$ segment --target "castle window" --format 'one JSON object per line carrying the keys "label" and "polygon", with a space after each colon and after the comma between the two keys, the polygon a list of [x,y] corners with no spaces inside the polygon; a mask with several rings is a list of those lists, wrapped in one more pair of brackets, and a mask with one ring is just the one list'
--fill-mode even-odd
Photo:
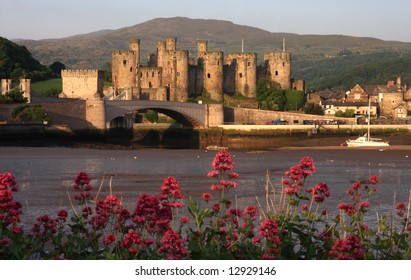
{"label": "castle window", "polygon": [[251,62],[247,62],[247,65],[250,66],[251,66]]}
{"label": "castle window", "polygon": [[278,71],[275,71],[275,75],[278,76]]}
{"label": "castle window", "polygon": [[130,67],[130,72],[132,72],[132,67]]}
{"label": "castle window", "polygon": [[283,66],[284,68],[285,64],[283,61]]}
{"label": "castle window", "polygon": [[239,73],[239,77],[242,78],[243,74],[242,76],[242,73]]}
{"label": "castle window", "polygon": [[154,75],[154,70],[152,73],[152,77],[154,77],[155,73]]}
{"label": "castle window", "polygon": [[126,66],[127,62],[127,60],[123,60],[123,65]]}
{"label": "castle window", "polygon": [[149,88],[152,88],[152,84],[153,83],[149,82]]}
{"label": "castle window", "polygon": [[211,74],[209,72],[207,75],[207,78],[211,78]]}
{"label": "castle window", "polygon": [[141,71],[140,73],[140,77],[143,77],[143,73]]}

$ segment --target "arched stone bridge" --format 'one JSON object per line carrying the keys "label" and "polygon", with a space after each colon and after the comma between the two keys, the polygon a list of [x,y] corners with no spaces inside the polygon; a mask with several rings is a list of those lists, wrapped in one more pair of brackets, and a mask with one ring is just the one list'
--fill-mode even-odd
{"label": "arched stone bridge", "polygon": [[116,117],[123,116],[128,112],[149,109],[162,113],[174,119],[178,122],[185,126],[194,127],[203,127],[208,126],[207,105],[193,103],[162,101],[134,100],[114,100],[110,101],[105,101],[105,115],[106,123],[108,123]]}

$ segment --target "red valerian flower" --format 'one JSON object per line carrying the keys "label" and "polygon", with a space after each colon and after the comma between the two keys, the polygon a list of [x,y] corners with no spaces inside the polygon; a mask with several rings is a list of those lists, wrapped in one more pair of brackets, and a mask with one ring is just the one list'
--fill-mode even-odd
{"label": "red valerian flower", "polygon": [[79,204],[84,204],[87,199],[91,196],[90,192],[92,188],[89,184],[90,183],[90,179],[87,173],[85,172],[80,172],[76,177],[74,180],[74,187],[73,185],[74,190],[79,191],[80,191],[80,194],[75,195],[73,199],[78,200]]}
{"label": "red valerian flower", "polygon": [[244,210],[244,215],[247,217],[245,218],[249,217],[251,218],[256,216],[258,213],[257,207],[255,206],[247,206]]}
{"label": "red valerian flower", "polygon": [[209,193],[203,193],[202,195],[202,199],[206,202],[208,202],[212,197],[213,196]]}
{"label": "red valerian flower", "polygon": [[185,224],[189,222],[190,220],[190,218],[186,216],[182,216],[180,219],[180,222],[183,224]]}
{"label": "red valerian flower", "polygon": [[221,171],[232,170],[234,163],[233,163],[231,154],[226,150],[220,150],[216,155],[213,161],[212,165],[214,170],[217,171]]}
{"label": "red valerian flower", "polygon": [[179,260],[184,258],[187,254],[187,250],[186,245],[185,245],[183,240],[180,235],[172,229],[169,229],[165,234],[161,242],[162,246],[159,248],[158,252],[160,253],[164,253],[169,260]]}
{"label": "red valerian flower", "polygon": [[106,246],[112,243],[116,240],[116,238],[114,234],[111,233],[106,235],[103,243],[105,244],[103,245],[107,245]]}
{"label": "red valerian flower", "polygon": [[375,185],[379,183],[380,183],[379,177],[377,176],[371,176],[369,179],[370,184]]}
{"label": "red valerian flower", "polygon": [[163,200],[171,199],[172,201],[184,198],[184,196],[181,192],[179,185],[177,181],[174,177],[170,176],[165,179],[161,188],[161,195],[160,199]]}
{"label": "red valerian flower", "polygon": [[330,256],[334,257],[340,260],[355,260],[364,259],[364,250],[362,247],[361,241],[358,236],[354,235],[351,235],[347,237],[348,238],[337,240],[329,252]]}
{"label": "red valerian flower", "polygon": [[407,209],[405,204],[402,202],[398,203],[397,203],[396,207],[397,211],[397,215],[400,217],[403,217],[404,214],[406,209]]}

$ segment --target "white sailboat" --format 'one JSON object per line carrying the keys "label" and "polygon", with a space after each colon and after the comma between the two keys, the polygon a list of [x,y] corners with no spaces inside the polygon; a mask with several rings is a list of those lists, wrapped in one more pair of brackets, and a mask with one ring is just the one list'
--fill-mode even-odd
{"label": "white sailboat", "polygon": [[388,141],[385,141],[379,138],[372,138],[370,135],[370,101],[371,99],[369,97],[368,116],[368,132],[362,136],[358,137],[358,138],[353,140],[351,139],[346,140],[346,143],[348,147],[384,147],[389,146],[389,145]]}

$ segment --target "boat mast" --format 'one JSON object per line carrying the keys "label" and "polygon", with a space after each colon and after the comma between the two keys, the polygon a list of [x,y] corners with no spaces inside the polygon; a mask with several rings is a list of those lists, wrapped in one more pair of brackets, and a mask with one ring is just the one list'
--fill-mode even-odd
{"label": "boat mast", "polygon": [[369,95],[369,99],[368,114],[368,130],[367,137],[367,141],[370,141],[370,113],[371,103],[371,99]]}

